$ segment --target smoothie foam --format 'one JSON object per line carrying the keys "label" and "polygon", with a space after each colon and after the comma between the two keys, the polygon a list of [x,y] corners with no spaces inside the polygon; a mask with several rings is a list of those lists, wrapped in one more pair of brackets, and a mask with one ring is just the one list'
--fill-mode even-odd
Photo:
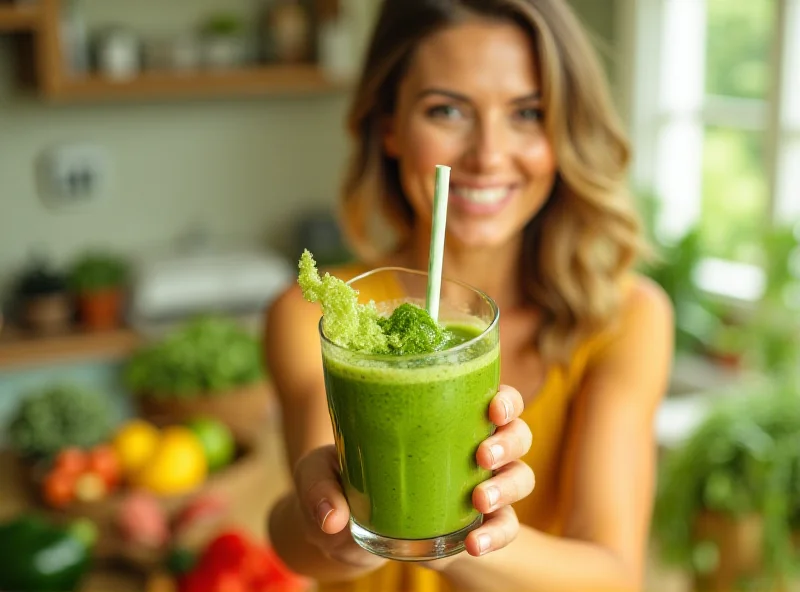
{"label": "smoothie foam", "polygon": [[410,303],[402,303],[387,317],[380,314],[373,302],[362,304],[358,302],[358,292],[341,280],[326,273],[321,278],[311,253],[305,249],[298,264],[299,270],[298,283],[307,302],[320,302],[323,312],[324,334],[333,342],[352,351],[375,354],[410,355],[439,351],[454,345],[454,336],[438,323],[420,306]]}

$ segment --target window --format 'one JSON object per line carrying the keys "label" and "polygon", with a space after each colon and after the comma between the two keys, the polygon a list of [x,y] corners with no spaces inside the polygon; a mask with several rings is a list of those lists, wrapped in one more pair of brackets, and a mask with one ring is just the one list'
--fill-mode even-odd
{"label": "window", "polygon": [[678,237],[694,226],[699,227],[705,261],[701,282],[712,291],[748,299],[755,298],[752,279],[753,265],[758,262],[758,234],[764,225],[800,220],[800,0],[619,0],[626,8],[634,41],[621,49],[634,55],[630,73],[632,106],[630,119],[635,147],[634,184],[652,191],[660,200],[659,235],[667,240]]}

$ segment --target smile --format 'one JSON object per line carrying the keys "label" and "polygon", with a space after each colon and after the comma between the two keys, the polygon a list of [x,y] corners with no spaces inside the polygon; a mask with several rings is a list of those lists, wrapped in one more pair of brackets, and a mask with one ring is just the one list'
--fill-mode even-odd
{"label": "smile", "polygon": [[450,189],[450,199],[455,205],[474,213],[491,213],[496,210],[503,207],[513,194],[515,187],[512,185],[497,185],[490,187],[484,187],[480,188],[451,184]]}

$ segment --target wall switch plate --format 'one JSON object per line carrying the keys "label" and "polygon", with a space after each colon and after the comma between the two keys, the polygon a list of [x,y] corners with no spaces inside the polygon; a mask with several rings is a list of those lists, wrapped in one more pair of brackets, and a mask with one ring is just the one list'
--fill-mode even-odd
{"label": "wall switch plate", "polygon": [[40,197],[48,207],[59,208],[70,208],[83,206],[104,199],[108,196],[111,174],[111,163],[107,150],[97,144],[83,143],[71,143],[48,148],[41,154],[36,164],[37,189]]}

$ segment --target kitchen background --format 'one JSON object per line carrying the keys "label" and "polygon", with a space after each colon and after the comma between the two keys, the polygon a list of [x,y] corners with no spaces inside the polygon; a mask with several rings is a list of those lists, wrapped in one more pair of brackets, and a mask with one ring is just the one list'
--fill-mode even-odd
{"label": "kitchen background", "polygon": [[[4,316],[0,343],[0,517],[47,509],[51,519],[90,517],[100,526],[99,567],[86,576],[82,590],[171,590],[165,548],[178,541],[195,550],[206,544],[214,528],[231,519],[257,540],[265,508],[287,484],[268,379],[252,369],[259,344],[245,331],[258,325],[264,305],[293,278],[295,258],[304,246],[328,262],[347,257],[331,217],[348,147],[343,128],[349,93],[378,5],[377,0],[139,0],[53,0],[0,2],[0,302]],[[732,589],[734,582],[771,590],[761,577],[789,573],[795,565],[791,535],[800,518],[800,463],[791,435],[800,427],[792,369],[797,367],[793,225],[800,210],[800,45],[800,6],[791,0],[570,0],[601,52],[617,103],[637,149],[631,182],[665,263],[645,270],[668,290],[676,306],[677,357],[670,392],[656,418],[664,473],[647,590]],[[156,454],[138,485],[156,495],[128,499],[118,477],[71,492],[48,463],[19,462],[55,453],[93,419],[113,425],[117,438],[106,442],[119,458],[157,450],[161,436],[130,420],[141,414],[164,428],[208,414],[224,423],[190,424],[195,438],[216,444],[220,467],[176,483],[166,483]],[[125,297],[118,322],[88,331],[86,318],[107,319],[95,301],[91,310],[77,292],[120,284]],[[46,415],[82,416],[56,438],[43,437]],[[209,404],[184,395],[197,385],[227,393]],[[176,532],[181,512],[211,516],[207,523],[193,519],[180,537]],[[222,364],[215,348],[239,353],[238,361]],[[162,399],[144,400],[132,391],[159,391]],[[198,313],[214,313],[206,322],[190,323]],[[182,488],[192,486],[209,495],[189,496]],[[225,434],[237,444],[225,454]],[[101,465],[107,446],[91,461]],[[97,395],[111,407],[99,409]]]}

